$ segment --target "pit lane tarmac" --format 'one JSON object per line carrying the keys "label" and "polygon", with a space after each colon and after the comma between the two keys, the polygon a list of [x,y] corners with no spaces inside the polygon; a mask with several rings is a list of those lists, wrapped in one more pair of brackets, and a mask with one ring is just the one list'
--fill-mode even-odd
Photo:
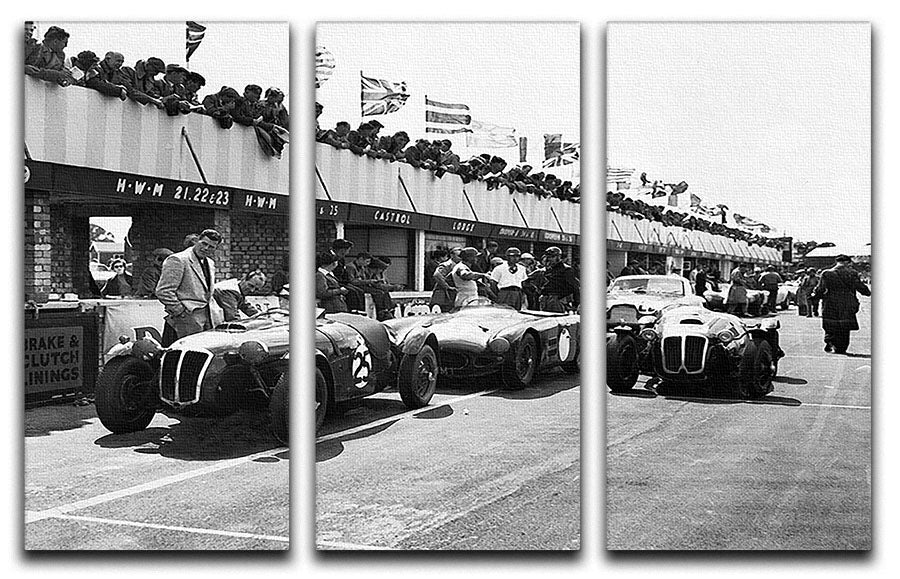
{"label": "pit lane tarmac", "polygon": [[491,379],[440,386],[429,408],[407,411],[395,391],[362,400],[339,415],[329,417],[316,443],[316,532],[318,550],[394,549],[398,550],[483,549],[577,549],[580,543],[579,378],[553,369],[519,392],[499,390]]}
{"label": "pit lane tarmac", "polygon": [[798,317],[796,307],[776,314],[781,324],[781,345],[787,355],[780,362],[774,391],[761,400],[744,401],[700,395],[663,395],[660,391],[643,389],[647,382],[643,378],[633,392],[622,396],[607,393],[606,468],[606,524],[608,548],[616,550],[691,550],[714,549],[751,550],[858,550],[871,548],[871,419],[870,300],[864,297],[859,317],[861,331],[852,333],[850,356],[824,353],[820,318]]}
{"label": "pit lane tarmac", "polygon": [[92,406],[48,406],[25,411],[25,549],[37,550],[286,550],[289,545],[289,451],[269,433],[265,411],[245,410],[224,418],[185,417],[158,413],[146,431],[113,436],[100,423]]}

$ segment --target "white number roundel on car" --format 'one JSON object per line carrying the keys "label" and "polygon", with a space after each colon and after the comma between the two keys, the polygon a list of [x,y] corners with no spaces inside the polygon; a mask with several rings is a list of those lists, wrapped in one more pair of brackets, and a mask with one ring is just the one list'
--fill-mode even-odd
{"label": "white number roundel on car", "polygon": [[372,366],[372,362],[371,355],[364,339],[359,337],[357,344],[354,348],[351,360],[351,369],[353,380],[353,385],[359,389],[365,388],[369,383]]}
{"label": "white number roundel on car", "polygon": [[560,334],[558,340],[558,354],[561,361],[567,361],[571,352],[572,341],[569,329],[564,327],[560,329]]}

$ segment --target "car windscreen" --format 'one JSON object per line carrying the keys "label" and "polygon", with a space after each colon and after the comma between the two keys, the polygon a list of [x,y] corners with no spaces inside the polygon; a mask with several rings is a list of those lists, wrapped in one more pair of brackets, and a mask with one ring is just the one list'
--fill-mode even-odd
{"label": "car windscreen", "polygon": [[655,278],[630,278],[615,280],[610,287],[610,291],[619,291],[637,293],[659,294],[679,296],[685,296],[684,287],[681,281],[677,279]]}

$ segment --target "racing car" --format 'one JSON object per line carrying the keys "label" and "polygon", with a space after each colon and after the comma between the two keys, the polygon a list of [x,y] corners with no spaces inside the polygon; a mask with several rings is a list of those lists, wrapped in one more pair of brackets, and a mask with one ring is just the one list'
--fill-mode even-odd
{"label": "racing car", "polygon": [[358,314],[342,313],[325,314],[319,309],[316,322],[316,430],[321,427],[329,410],[338,404],[365,397],[396,386],[403,402],[410,409],[421,408],[429,403],[436,389],[438,376],[437,343],[432,333],[425,327],[411,332],[402,343],[385,323]]}
{"label": "racing car", "polygon": [[113,433],[125,433],[143,430],[148,426],[157,411],[165,408],[184,413],[231,413],[250,398],[267,400],[273,432],[280,441],[288,442],[288,414],[289,312],[284,309],[271,309],[246,319],[223,323],[213,329],[181,338],[166,349],[149,336],[132,342],[124,338],[107,353],[105,364],[98,376],[95,397],[96,410],[102,424]]}
{"label": "racing car", "polygon": [[634,386],[640,373],[659,380],[663,387],[681,388],[689,385],[709,387],[713,394],[744,398],[761,398],[773,390],[772,380],[777,375],[778,361],[785,355],[779,345],[779,322],[775,318],[746,323],[736,316],[711,311],[701,306],[675,303],[665,307],[654,315],[624,320],[620,325],[629,331],[613,330],[614,338],[607,338],[607,386],[614,392],[626,392]]}
{"label": "racing car", "polygon": [[508,306],[493,304],[485,299],[447,313],[405,317],[385,322],[404,349],[415,349],[423,331],[429,331],[433,337],[432,347],[442,376],[453,379],[476,378],[498,374],[505,388],[520,389],[530,385],[539,371],[559,366],[567,373],[577,373],[580,350],[580,315],[572,313],[555,313],[523,310],[518,311]]}

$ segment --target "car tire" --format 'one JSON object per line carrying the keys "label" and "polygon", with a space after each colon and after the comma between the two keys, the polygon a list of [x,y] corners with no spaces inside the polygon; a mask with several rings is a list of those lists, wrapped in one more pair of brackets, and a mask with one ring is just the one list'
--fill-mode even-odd
{"label": "car tire", "polygon": [[578,374],[580,371],[580,350],[576,352],[576,356],[574,360],[561,364],[561,367],[564,372],[571,375]]}
{"label": "car tire", "polygon": [[329,401],[327,381],[321,369],[317,367],[315,376],[316,380],[316,399],[315,416],[316,426],[315,426],[317,433],[324,423],[326,417],[329,410]]}
{"label": "car tire", "polygon": [[415,355],[405,354],[400,363],[398,379],[398,387],[401,398],[405,405],[411,409],[421,408],[429,404],[436,390],[437,384],[438,368],[437,357],[431,346],[426,345]]}
{"label": "car tire", "polygon": [[142,431],[150,424],[156,412],[155,408],[146,403],[153,389],[153,371],[149,364],[132,356],[121,356],[113,359],[106,363],[97,378],[95,396],[95,408],[100,421],[107,429],[116,434]]}
{"label": "car tire", "polygon": [[524,388],[532,382],[537,369],[539,355],[536,340],[531,333],[526,332],[513,346],[510,350],[511,355],[507,359],[502,370],[502,381],[506,389],[516,390]]}
{"label": "car tire", "polygon": [[752,399],[761,399],[773,390],[772,380],[774,376],[774,368],[772,352],[769,343],[762,339],[753,339],[741,361],[740,370],[741,393],[742,397]]}
{"label": "car tire", "polygon": [[[286,445],[289,443],[289,417],[290,413],[289,408],[289,373],[286,369],[279,377],[270,398],[268,410],[270,423],[273,434],[279,441]],[[318,378],[320,373],[317,368],[317,387],[318,385]]]}
{"label": "car tire", "polygon": [[625,334],[615,334],[607,338],[607,376],[606,380],[608,388],[613,392],[620,393],[630,391],[636,383],[639,375],[637,344],[632,336]]}

